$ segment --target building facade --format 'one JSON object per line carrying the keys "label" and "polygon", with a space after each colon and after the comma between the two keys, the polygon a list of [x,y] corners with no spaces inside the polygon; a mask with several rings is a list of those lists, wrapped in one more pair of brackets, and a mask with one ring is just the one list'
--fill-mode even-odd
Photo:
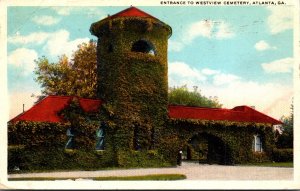
{"label": "building facade", "polygon": [[49,96],[42,100],[27,111],[14,118],[8,123],[9,153],[8,161],[10,171],[16,166],[25,170],[48,169],[98,169],[112,166],[127,167],[166,166],[175,165],[179,151],[183,151],[184,158],[206,163],[233,164],[254,161],[271,160],[274,143],[274,135],[273,126],[282,123],[248,106],[239,106],[232,109],[191,107],[174,105],[168,105],[168,65],[167,59],[168,39],[172,33],[171,27],[154,17],[134,7],[130,8],[92,24],[90,30],[92,34],[98,37],[97,54],[97,61],[98,85],[97,89],[98,99],[86,99],[73,96]]}

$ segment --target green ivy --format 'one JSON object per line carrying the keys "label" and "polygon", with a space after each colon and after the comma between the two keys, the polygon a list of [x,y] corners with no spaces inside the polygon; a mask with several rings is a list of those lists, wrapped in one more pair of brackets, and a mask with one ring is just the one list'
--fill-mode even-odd
{"label": "green ivy", "polygon": [[[211,141],[215,141],[223,146],[222,151],[227,157],[221,156],[217,147],[213,147],[210,156],[211,161],[227,164],[233,164],[253,161],[255,157],[252,151],[252,145],[253,135],[258,134],[262,135],[265,154],[269,158],[274,147],[272,129],[270,124],[243,123],[224,121],[192,120],[168,119],[168,112],[167,40],[171,34],[171,27],[155,19],[147,18],[117,18],[111,19],[110,17],[91,25],[91,32],[99,37],[97,48],[98,59],[97,74],[97,90],[98,98],[104,101],[97,113],[86,113],[80,108],[78,100],[74,99],[60,114],[65,120],[65,123],[18,122],[13,124],[8,124],[8,144],[17,146],[9,149],[9,172],[15,166],[19,166],[22,170],[55,169],[96,169],[113,166],[124,167],[147,167],[176,165],[177,153],[193,136],[205,133]],[[105,122],[107,126],[105,140],[105,151],[95,151],[95,133],[101,122]],[[145,40],[151,42],[155,48],[155,55],[131,51],[132,44],[140,40]],[[65,151],[64,147],[68,139],[66,133],[68,128],[75,128],[75,149]],[[134,146],[138,142],[141,150],[136,151]]]}

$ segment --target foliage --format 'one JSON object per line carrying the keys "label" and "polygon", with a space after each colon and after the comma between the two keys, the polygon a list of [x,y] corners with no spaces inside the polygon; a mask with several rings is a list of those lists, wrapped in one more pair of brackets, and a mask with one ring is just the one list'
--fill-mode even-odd
{"label": "foliage", "polygon": [[283,133],[279,136],[277,141],[276,144],[277,148],[293,148],[293,123],[294,119],[293,114],[293,103],[291,106],[291,111],[290,116],[286,117],[282,117],[281,121],[283,122],[283,128],[282,126]]}
{"label": "foliage", "polygon": [[[266,157],[263,161],[270,160],[272,152],[274,148],[274,135],[272,131],[272,127],[270,124],[248,123],[235,122],[217,121],[195,120],[174,119],[170,119],[169,122],[168,134],[172,135],[173,139],[167,140],[165,141],[170,143],[167,143],[173,147],[168,149],[168,145],[162,145],[163,151],[166,148],[165,152],[169,153],[174,156],[168,158],[175,163],[174,153],[176,153],[180,150],[184,150],[187,146],[182,143],[187,143],[191,145],[188,141],[194,137],[205,137],[215,148],[209,149],[208,157],[212,163],[227,164],[238,164],[258,160],[256,153],[252,152],[252,142],[254,135],[258,134],[262,135],[263,147]],[[219,147],[222,149],[215,149]]]}
{"label": "foliage", "polygon": [[[177,152],[188,144],[190,139],[194,136],[206,135],[213,148],[209,154],[209,159],[213,162],[224,164],[235,164],[253,160],[252,143],[253,135],[260,134],[263,139],[264,150],[269,157],[273,147],[272,129],[269,124],[260,124],[196,120],[168,119],[167,41],[171,32],[169,28],[155,19],[127,18],[119,19],[106,19],[97,24],[93,25],[91,29],[96,31],[101,40],[97,47],[98,56],[97,75],[97,80],[93,78],[96,65],[92,59],[86,64],[88,68],[84,68],[86,50],[93,54],[93,42],[83,45],[75,53],[70,63],[65,56],[56,64],[50,64],[46,58],[42,58],[37,61],[38,68],[35,72],[38,76],[37,81],[42,84],[45,94],[68,95],[75,95],[83,97],[96,97],[105,100],[97,114],[85,114],[76,99],[71,102],[69,107],[66,108],[59,114],[65,118],[65,124],[30,122],[18,122],[8,126],[9,145],[25,145],[15,150],[9,148],[9,171],[15,166],[20,166],[21,170],[31,171],[41,169],[97,169],[105,167],[148,167],[176,165]],[[220,107],[219,101],[209,99],[196,92],[188,92],[183,87],[173,91],[184,94],[185,104],[200,104],[205,107]],[[107,125],[105,140],[105,150],[100,152],[95,151],[95,133],[101,121]],[[142,39],[151,42],[155,50],[155,55],[131,51],[132,45]],[[71,127],[75,130],[75,149],[65,151],[64,146],[67,141],[66,130]],[[92,77],[85,77],[91,73]],[[97,90],[94,86],[97,81]],[[139,148],[135,147],[138,142]],[[92,84],[88,82],[93,79]],[[97,93],[93,92],[94,88]]]}
{"label": "foliage", "polygon": [[171,88],[169,92],[169,104],[180,105],[192,106],[207,107],[218,108],[222,106],[223,105],[218,102],[217,98],[211,99],[204,96],[196,89],[192,92],[188,91],[187,87],[185,86],[181,86],[183,87],[175,88]]}
{"label": "foliage", "polygon": [[117,181],[124,180],[181,180],[186,179],[186,176],[182,174],[151,174],[151,175],[131,176],[117,176],[97,177],[86,177],[82,178],[78,177],[64,177],[60,178],[54,177],[39,177],[19,178],[8,178],[9,181],[45,181],[64,180],[68,180],[85,179],[89,180],[91,179],[95,181],[103,181],[113,180]]}
{"label": "foliage", "polygon": [[270,156],[266,156],[268,155],[264,152],[253,152],[253,157],[251,161],[255,162],[256,163],[262,163],[270,161]]}
{"label": "foliage", "polygon": [[293,149],[274,149],[272,155],[274,161],[277,162],[289,162],[293,161]]}
{"label": "foliage", "polygon": [[66,124],[39,122],[31,122],[19,121],[15,123],[8,123],[8,146],[17,145],[22,145],[26,148],[44,147],[46,148],[50,146],[57,147],[62,147],[65,143],[66,137],[65,133],[70,124]]}
{"label": "foliage", "polygon": [[35,73],[37,76],[35,79],[41,86],[43,88],[42,93],[45,95],[74,95],[82,97],[91,98],[96,98],[96,83],[97,79],[96,72],[96,42],[91,41],[88,43],[84,43],[80,44],[70,60],[64,55],[62,55],[57,63],[49,63],[49,61],[46,57],[42,57],[35,61],[37,66],[35,69]]}
{"label": "foliage", "polygon": [[[164,160],[162,155],[155,150],[141,151],[134,151],[124,147],[124,136],[134,136],[123,129],[119,129],[108,127],[105,139],[105,151],[95,151],[95,133],[100,124],[98,116],[92,113],[84,113],[79,105],[78,100],[74,99],[67,108],[59,113],[66,119],[66,123],[25,122],[23,121],[8,124],[9,149],[8,152],[8,170],[12,171],[14,167],[19,167],[22,171],[26,171],[60,169],[96,169],[115,166],[122,167],[146,167],[169,166],[170,164]],[[75,149],[71,150],[63,149],[67,141],[66,130],[71,127],[75,129]]]}
{"label": "foliage", "polygon": [[[160,129],[164,129],[167,118],[168,90],[167,75],[167,41],[170,31],[165,30],[165,26],[157,23],[156,19],[127,18],[107,19],[93,25],[91,29],[100,36],[99,45],[97,50],[98,54],[98,94],[99,98],[105,101],[100,110],[101,120],[106,122],[110,127],[114,129],[114,137],[116,153],[131,150],[135,150],[135,143],[139,143],[141,151],[156,150],[161,138]],[[133,51],[131,46],[142,39],[151,43],[155,50],[155,55]]]}
{"label": "foliage", "polygon": [[146,167],[169,166],[168,162],[162,162],[162,155],[154,151],[138,151],[126,150],[116,152],[116,147],[122,147],[117,140],[118,135],[113,134],[113,130],[109,128],[106,138],[105,151],[99,152],[95,150],[95,132],[98,127],[97,123],[83,123],[77,126],[77,133],[75,138],[76,142],[76,146],[74,150],[65,150],[64,146],[67,141],[66,130],[71,124],[28,122],[18,122],[15,124],[9,124],[8,129],[9,144],[8,153],[8,171],[12,172],[15,167],[19,167],[21,171],[50,170],[55,170],[70,169],[79,170],[98,169],[117,166],[120,167]]}

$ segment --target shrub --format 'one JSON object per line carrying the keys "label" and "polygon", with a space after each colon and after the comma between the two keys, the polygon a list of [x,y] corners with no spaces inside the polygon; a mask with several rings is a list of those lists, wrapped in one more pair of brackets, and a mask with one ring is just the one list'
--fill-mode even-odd
{"label": "shrub", "polygon": [[274,149],[272,153],[272,157],[275,162],[292,162],[293,160],[293,149]]}
{"label": "shrub", "polygon": [[257,163],[269,162],[270,160],[270,159],[266,153],[264,152],[253,152],[253,156],[252,154],[253,157],[251,161],[252,162],[259,162]]}

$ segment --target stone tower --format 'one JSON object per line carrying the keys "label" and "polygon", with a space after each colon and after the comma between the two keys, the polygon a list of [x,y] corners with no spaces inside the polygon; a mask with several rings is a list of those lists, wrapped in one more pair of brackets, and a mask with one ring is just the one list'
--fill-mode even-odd
{"label": "stone tower", "polygon": [[167,117],[168,97],[168,78],[167,53],[168,39],[172,32],[171,27],[154,17],[134,7],[131,7],[116,14],[99,21],[92,24],[90,30],[92,34],[98,37],[97,54],[98,90],[98,97],[106,103],[102,108],[102,116],[105,116],[104,120],[115,129],[118,137],[118,141],[122,141],[122,146],[137,150],[146,150],[155,148],[155,144],[159,138],[159,129],[164,128]]}

